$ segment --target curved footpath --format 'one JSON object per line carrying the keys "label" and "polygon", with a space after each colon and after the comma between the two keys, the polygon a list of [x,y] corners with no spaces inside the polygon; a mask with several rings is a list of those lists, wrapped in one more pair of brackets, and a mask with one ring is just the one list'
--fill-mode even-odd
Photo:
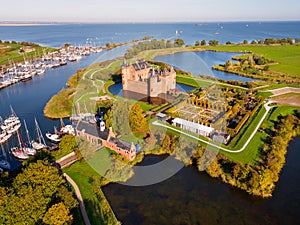
{"label": "curved footpath", "polygon": [[86,225],[91,225],[91,224],[88,217],[84,203],[79,189],[76,183],[65,173],[63,175],[65,176],[67,180],[73,187],[75,191],[80,207],[82,215]]}
{"label": "curved footpath", "polygon": [[261,125],[268,114],[271,108],[274,108],[269,106],[269,104],[273,102],[269,101],[268,103],[264,104],[266,111],[265,113],[256,127],[252,133],[249,138],[243,146],[243,147],[237,150],[233,150],[224,148],[216,144],[211,143],[207,141],[201,139],[192,135],[176,129],[170,126],[168,126],[164,124],[159,123],[158,121],[155,121],[151,124],[158,126],[165,127],[165,128],[173,130],[180,133],[197,140],[204,143],[208,145],[224,151],[226,152],[233,153],[239,153],[245,150],[248,145],[254,136]]}

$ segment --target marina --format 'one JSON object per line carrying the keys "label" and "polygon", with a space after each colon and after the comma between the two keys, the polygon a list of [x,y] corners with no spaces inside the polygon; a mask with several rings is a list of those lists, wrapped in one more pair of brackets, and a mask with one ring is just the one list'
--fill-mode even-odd
{"label": "marina", "polygon": [[[74,74],[78,69],[82,69],[95,62],[109,60],[124,54],[128,46],[123,46],[107,51],[105,50],[96,52],[91,50],[89,55],[82,55],[80,60],[72,62],[67,61],[67,65],[49,69],[45,69],[43,76],[34,75],[32,80],[28,82],[20,82],[0,90],[0,105],[2,121],[0,124],[4,126],[3,122],[7,119],[10,124],[16,123],[9,132],[3,131],[1,128],[0,137],[1,150],[0,153],[0,160],[4,160],[10,164],[10,169],[7,171],[13,171],[21,165],[11,152],[12,148],[16,155],[20,158],[27,159],[29,156],[21,151],[18,139],[17,130],[23,138],[27,136],[25,128],[21,123],[24,119],[26,122],[28,131],[31,137],[36,137],[31,140],[31,143],[25,143],[38,151],[45,145],[50,152],[58,148],[59,139],[56,139],[56,144],[47,139],[46,132],[53,137],[54,133],[52,128],[57,127],[60,133],[61,124],[61,120],[53,120],[45,118],[43,111],[47,101],[63,87],[66,87],[66,84],[70,76]],[[72,131],[68,125],[66,127],[63,131],[68,133]],[[71,124],[70,123],[69,119],[62,119],[63,124]],[[12,118],[12,107],[18,118]],[[37,126],[35,120],[38,121],[38,129]],[[8,169],[2,168],[3,172]],[[37,128],[39,131],[37,134]]]}
{"label": "marina", "polygon": [[9,67],[7,68],[2,67],[2,71],[0,73],[0,89],[4,88],[22,81],[25,82],[29,81],[36,75],[40,76],[44,74],[46,70],[53,69],[63,66],[67,65],[67,63],[75,62],[81,60],[83,56],[88,56],[92,53],[98,53],[102,52],[102,47],[80,46],[65,46],[55,51],[43,54],[41,58],[31,61],[27,61],[24,56],[24,63],[15,64],[13,60],[9,61]]}

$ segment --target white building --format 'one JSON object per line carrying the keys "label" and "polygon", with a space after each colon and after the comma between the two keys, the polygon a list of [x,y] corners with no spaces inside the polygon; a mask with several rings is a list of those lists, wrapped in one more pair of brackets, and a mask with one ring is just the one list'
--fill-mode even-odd
{"label": "white building", "polygon": [[190,131],[203,136],[208,137],[213,133],[214,129],[214,128],[203,125],[193,122],[189,121],[179,118],[175,118],[173,121],[173,125],[182,129]]}

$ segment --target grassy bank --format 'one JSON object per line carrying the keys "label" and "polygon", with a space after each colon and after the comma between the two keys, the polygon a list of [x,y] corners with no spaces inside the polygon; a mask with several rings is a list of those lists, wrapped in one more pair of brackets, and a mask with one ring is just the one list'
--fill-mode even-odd
{"label": "grassy bank", "polygon": [[89,166],[89,164],[85,162],[76,162],[76,163],[67,168],[64,169],[65,174],[66,173],[75,181],[79,188],[83,198],[84,203],[86,207],[87,213],[90,220],[91,224],[96,225],[101,225],[106,224],[110,225],[119,224],[107,201],[101,189],[100,180],[101,178],[99,174]]}
{"label": "grassy bank", "polygon": [[24,62],[24,58],[27,60],[31,60],[37,56],[41,55],[45,52],[49,52],[57,49],[47,47],[43,47],[38,45],[34,45],[33,47],[33,51],[28,53],[23,52],[20,50],[24,47],[28,46],[29,45],[18,43],[13,44],[11,43],[1,43],[0,46],[0,65],[4,65],[9,66],[9,62],[13,62],[16,63],[20,62]]}
{"label": "grassy bank", "polygon": [[300,63],[299,65],[300,57],[300,45],[293,45],[227,45],[209,46],[203,47],[207,50],[211,50],[231,52],[252,52],[273,60],[279,63],[277,64],[270,65],[270,70],[271,70],[292,75],[296,75],[300,78]]}

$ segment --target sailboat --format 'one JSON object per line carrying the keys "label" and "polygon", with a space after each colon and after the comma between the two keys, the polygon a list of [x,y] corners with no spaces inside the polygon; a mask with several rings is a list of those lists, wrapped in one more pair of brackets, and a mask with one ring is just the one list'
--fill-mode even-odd
{"label": "sailboat", "polygon": [[44,148],[47,148],[47,146],[45,142],[45,140],[39,126],[37,121],[35,117],[35,122],[36,130],[38,138],[38,141],[36,141],[32,140],[31,143],[32,147],[37,150],[40,150]]}
{"label": "sailboat", "polygon": [[13,109],[11,105],[10,104],[11,114],[11,115],[2,122],[1,126],[0,126],[3,131],[5,131],[10,134],[14,133],[18,130],[20,129],[21,125],[20,121]]}
{"label": "sailboat", "polygon": [[2,144],[8,141],[12,136],[12,134],[10,133],[5,132],[7,131],[2,131],[4,132],[0,133],[0,144]]}
{"label": "sailboat", "polygon": [[59,143],[61,141],[60,137],[61,136],[56,133],[58,133],[56,127],[54,127],[54,134],[52,134],[49,132],[46,133],[46,137],[51,141],[55,143]]}
{"label": "sailboat", "polygon": [[[28,144],[31,144],[31,140],[27,127],[26,121],[24,119],[24,124],[26,132]],[[36,154],[36,150],[32,148],[25,148],[25,150],[28,155],[32,155],[32,156]]]}
{"label": "sailboat", "polygon": [[18,143],[19,141],[19,147],[15,147],[11,148],[11,151],[14,156],[15,157],[19,159],[24,160],[29,158],[29,154],[28,156],[25,145],[20,135],[19,131],[17,131]]}

